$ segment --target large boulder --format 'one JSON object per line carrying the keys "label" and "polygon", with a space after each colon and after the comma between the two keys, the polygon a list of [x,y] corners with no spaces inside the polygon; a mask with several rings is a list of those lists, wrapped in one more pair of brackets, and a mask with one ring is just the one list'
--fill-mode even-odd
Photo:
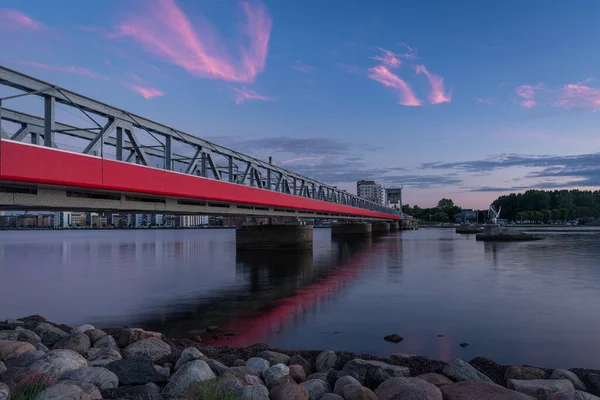
{"label": "large boulder", "polygon": [[506,369],[504,377],[505,382],[510,379],[525,380],[540,379],[544,379],[547,373],[542,369],[536,367],[524,366],[511,366]]}
{"label": "large boulder", "polygon": [[257,374],[262,375],[270,366],[270,362],[262,358],[258,357],[252,357],[247,360],[246,365],[248,367],[255,371]]}
{"label": "large boulder", "polygon": [[334,387],[334,393],[341,396],[343,387],[347,385],[360,385],[360,381],[359,383],[354,377],[350,376],[344,376],[336,380]]}
{"label": "large boulder", "polygon": [[138,385],[123,387],[117,389],[112,391],[113,395],[117,398],[122,399],[128,399],[135,400],[133,399],[154,400],[163,400],[163,398],[160,394],[160,387],[154,383],[150,382],[143,385]]}
{"label": "large boulder", "polygon": [[327,393],[320,399],[323,400],[344,400],[342,396],[332,393]]}
{"label": "large boulder", "polygon": [[263,374],[263,378],[267,386],[267,387],[271,387],[274,382],[278,380],[284,376],[289,375],[289,367],[282,363],[280,363],[272,366],[267,369]]}
{"label": "large boulder", "polygon": [[84,332],[89,338],[92,345],[100,339],[108,335],[107,334],[107,333],[101,330],[96,329],[92,329]]}
{"label": "large boulder", "polygon": [[35,326],[34,331],[40,337],[43,344],[47,346],[51,346],[53,345],[64,337],[68,336],[68,333],[57,327],[46,322],[41,322]]}
{"label": "large boulder", "polygon": [[147,358],[153,361],[155,361],[171,353],[171,347],[166,343],[160,340],[152,338],[150,339],[144,339],[137,341],[123,349],[123,355],[125,358],[130,357],[138,357]]}
{"label": "large boulder", "polygon": [[71,350],[63,349],[58,349],[56,350],[52,350],[45,354],[40,358],[32,363],[29,368],[39,371],[52,378],[57,379],[61,377],[65,373],[69,371],[88,366],[87,360],[77,353]]}
{"label": "large boulder", "polygon": [[343,372],[357,379],[361,385],[365,385],[369,387],[374,388],[386,380],[396,377],[406,377],[410,375],[410,370],[406,367],[393,365],[378,361],[358,359],[354,359],[344,365]]}
{"label": "large boulder", "polygon": [[534,400],[533,397],[517,392],[496,384],[478,381],[461,381],[463,382],[453,383],[439,387],[444,400],[480,400]]}
{"label": "large boulder", "polygon": [[305,372],[305,373],[308,377],[312,372],[312,368],[310,362],[309,362],[299,355],[295,355],[290,358],[289,365],[300,365],[304,368]]}
{"label": "large boulder", "polygon": [[174,367],[175,372],[176,371],[183,365],[190,361],[194,360],[199,359],[205,355],[197,349],[193,347],[187,347],[189,348],[184,349],[181,354]]}
{"label": "large boulder", "polygon": [[258,353],[256,357],[262,358],[268,361],[269,361],[270,365],[273,365],[281,363],[281,364],[288,365],[290,358],[291,357],[285,354],[272,351],[263,351],[259,353]]}
{"label": "large boulder", "polygon": [[162,394],[169,396],[175,396],[183,394],[194,382],[199,382],[216,378],[215,374],[211,370],[207,363],[201,360],[194,360],[185,364],[170,378],[168,384],[162,389]]}
{"label": "large boulder", "polygon": [[437,387],[418,378],[402,377],[398,377],[383,381],[374,392],[377,396],[379,400],[392,400],[398,398],[404,400],[442,400],[442,394]]}
{"label": "large boulder", "polygon": [[0,341],[17,341],[19,333],[18,331],[12,330],[2,330],[4,331],[0,331]]}
{"label": "large boulder", "polygon": [[269,400],[269,390],[264,386],[258,385],[253,386],[245,386],[235,389],[234,392],[237,397],[237,399],[242,400]]}
{"label": "large boulder", "polygon": [[491,379],[476,369],[468,363],[459,358],[454,358],[443,368],[443,373],[456,381],[480,381],[489,383],[493,383]]}
{"label": "large boulder", "polygon": [[317,372],[327,372],[330,370],[335,369],[338,363],[339,359],[337,355],[334,351],[328,350],[323,351],[317,356],[315,365]]}
{"label": "large boulder", "polygon": [[209,360],[205,360],[211,369],[215,374],[215,375],[219,376],[224,373],[224,371],[228,369],[228,367],[222,363],[216,360],[210,359]]}
{"label": "large boulder", "polygon": [[44,356],[45,352],[38,350],[31,350],[21,354],[17,357],[13,359],[8,362],[8,366],[13,367],[27,367],[35,361],[43,356]]}
{"label": "large boulder", "polygon": [[304,368],[300,365],[295,364],[289,366],[289,375],[293,378],[296,383],[301,383],[305,381],[306,379],[306,374]]}
{"label": "large boulder", "polygon": [[28,351],[35,350],[35,347],[31,343],[7,340],[0,340],[0,361],[9,361]]}
{"label": "large boulder", "polygon": [[577,375],[570,371],[563,369],[555,369],[551,374],[548,379],[567,379],[572,383],[576,390],[583,391],[587,391],[586,385],[581,381]]}
{"label": "large boulder", "polygon": [[587,381],[591,387],[592,391],[597,392],[595,393],[600,393],[600,374],[595,374],[591,373],[586,376],[587,380]]}
{"label": "large boulder", "polygon": [[10,391],[9,387],[5,384],[4,383],[0,383],[0,400],[9,400],[10,398]]}
{"label": "large boulder", "polygon": [[301,383],[300,386],[306,388],[309,394],[309,400],[319,400],[327,393],[332,392],[332,388],[326,381],[319,379],[312,379],[314,380],[309,380]]}
{"label": "large boulder", "polygon": [[52,384],[56,383],[55,380],[36,370],[29,368],[21,367],[16,367],[8,369],[8,370],[0,376],[0,382],[6,384],[12,393],[16,392],[25,386],[34,383],[44,388]]}
{"label": "large boulder", "polygon": [[510,379],[507,383],[507,387],[512,390],[529,395],[538,399],[549,399],[555,393],[567,391],[575,391],[573,384],[570,381],[565,379],[547,380],[542,379],[530,380],[520,380]]}
{"label": "large boulder", "polygon": [[64,373],[60,379],[61,380],[69,380],[86,382],[91,383],[101,390],[110,389],[118,387],[119,383],[118,377],[112,372],[105,368],[89,367],[84,367]]}
{"label": "large boulder", "polygon": [[80,333],[84,333],[88,331],[89,330],[93,330],[96,328],[92,325],[88,324],[83,324],[85,325],[80,325],[76,327],[71,330],[71,334]]}
{"label": "large boulder", "polygon": [[221,375],[225,377],[234,377],[239,379],[244,382],[246,374],[247,375],[253,375],[258,376],[251,368],[244,366],[240,366],[242,367],[233,367],[229,368],[224,371],[223,371]]}
{"label": "large boulder", "polygon": [[80,354],[85,354],[90,347],[91,346],[89,337],[83,333],[76,333],[69,336],[63,338],[57,342],[53,345],[52,349],[66,349],[74,351]]}
{"label": "large boulder", "polygon": [[110,362],[104,367],[115,374],[118,378],[121,385],[141,385],[149,382],[160,383],[165,382],[167,378],[155,370],[151,361],[144,358],[136,358],[134,357]]}
{"label": "large boulder", "polygon": [[118,339],[118,343],[119,347],[123,348],[128,346],[140,340],[152,338],[160,340],[164,339],[163,338],[163,334],[156,332],[148,331],[138,328],[128,328],[122,330],[119,334]]}
{"label": "large boulder", "polygon": [[560,392],[552,394],[550,400],[600,400],[600,397],[595,396],[589,393],[582,391],[577,390],[571,391]]}
{"label": "large boulder", "polygon": [[107,348],[112,349],[119,350],[119,347],[116,342],[114,338],[110,335],[105,335],[107,336],[102,337],[96,341],[93,345],[93,348],[98,348],[102,349]]}
{"label": "large boulder", "polygon": [[296,383],[290,375],[285,375],[274,381],[271,381],[267,384],[266,385],[269,390],[277,386],[290,383],[291,384],[296,384]]}
{"label": "large boulder", "polygon": [[286,383],[288,384],[279,385],[275,387],[269,391],[269,398],[272,400],[309,400],[309,394],[307,389],[303,387],[293,383]]}
{"label": "large boulder", "polygon": [[96,348],[93,348],[88,351],[88,361],[92,362],[98,360],[110,360],[114,361],[123,359],[119,351],[111,348],[104,348],[100,349]]}
{"label": "large boulder", "polygon": [[67,399],[72,400],[91,400],[102,399],[102,396],[97,388],[91,383],[75,381],[62,381],[45,389],[40,393],[39,400],[63,400]]}
{"label": "large boulder", "polygon": [[18,335],[17,340],[23,342],[27,342],[33,344],[34,346],[41,343],[41,339],[39,335],[38,335],[34,332],[30,330],[24,329],[19,329],[18,331],[17,329]]}
{"label": "large boulder", "polygon": [[421,379],[428,383],[432,384],[438,387],[448,384],[454,383],[451,379],[446,376],[442,374],[431,372],[429,373],[425,373],[417,376],[417,378]]}
{"label": "large boulder", "polygon": [[327,377],[328,373],[322,372],[316,372],[318,373],[313,373],[308,376],[307,375],[307,380],[311,380],[318,379],[322,380],[327,381]]}
{"label": "large boulder", "polygon": [[345,400],[378,400],[376,395],[372,391],[366,387],[359,385],[347,385],[342,388],[342,393],[341,393]]}

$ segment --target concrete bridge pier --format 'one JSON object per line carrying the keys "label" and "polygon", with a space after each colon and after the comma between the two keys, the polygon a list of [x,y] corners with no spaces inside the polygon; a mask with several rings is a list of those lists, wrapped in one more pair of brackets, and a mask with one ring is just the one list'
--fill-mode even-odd
{"label": "concrete bridge pier", "polygon": [[299,249],[312,249],[313,243],[313,225],[288,224],[274,225],[266,224],[268,225],[249,225],[236,228],[236,249],[272,249],[276,250]]}
{"label": "concrete bridge pier", "polygon": [[399,230],[399,222],[397,221],[393,221],[389,223],[390,227],[390,232],[395,232]]}
{"label": "concrete bridge pier", "polygon": [[333,237],[370,237],[372,234],[372,227],[371,223],[354,222],[352,223],[341,223],[332,225],[331,230]]}
{"label": "concrete bridge pier", "polygon": [[372,231],[373,235],[379,235],[388,234],[390,231],[390,223],[383,221],[379,222],[374,222],[372,225]]}

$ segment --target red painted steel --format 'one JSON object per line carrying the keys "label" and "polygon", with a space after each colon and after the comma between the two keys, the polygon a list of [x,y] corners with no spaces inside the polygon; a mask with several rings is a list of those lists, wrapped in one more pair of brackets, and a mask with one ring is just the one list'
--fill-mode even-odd
{"label": "red painted steel", "polygon": [[194,176],[110,160],[15,142],[3,140],[0,161],[0,180],[110,190],[215,201],[238,204],[243,204],[301,210],[343,214],[400,221],[400,217],[368,210],[311,199]]}

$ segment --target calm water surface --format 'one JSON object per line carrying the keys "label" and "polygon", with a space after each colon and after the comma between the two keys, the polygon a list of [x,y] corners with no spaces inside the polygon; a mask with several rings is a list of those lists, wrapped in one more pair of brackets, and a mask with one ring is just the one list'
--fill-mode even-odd
{"label": "calm water surface", "polygon": [[[284,348],[345,350],[387,356],[395,351],[439,358],[486,356],[504,364],[529,364],[551,367],[600,367],[600,232],[545,233],[545,241],[497,244],[476,242],[473,236],[456,235],[452,229],[426,229],[402,232],[379,238],[341,241],[331,239],[329,229],[315,229],[314,251],[279,254],[268,252],[236,252],[234,230],[33,231],[0,232],[0,319],[38,314],[54,321],[70,324],[91,323],[101,327],[140,326],[180,337],[213,323],[239,335],[214,342],[245,345],[261,342]],[[382,340],[382,336],[398,332],[405,340],[396,345]],[[463,341],[471,345],[465,349],[458,346]]]}

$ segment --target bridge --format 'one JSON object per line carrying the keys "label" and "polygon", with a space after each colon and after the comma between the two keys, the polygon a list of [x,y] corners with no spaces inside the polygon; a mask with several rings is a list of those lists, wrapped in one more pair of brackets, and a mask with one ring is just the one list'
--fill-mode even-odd
{"label": "bridge", "polygon": [[[392,223],[392,228],[403,219],[401,211],[368,201],[329,185],[214,143],[13,70],[0,66],[0,89],[11,94],[0,98],[0,210],[78,210],[183,214],[206,214],[275,217],[320,218],[379,223]],[[22,105],[24,98],[42,98],[44,112],[39,116],[10,108],[9,104]],[[352,232],[365,233],[360,224],[351,228]],[[76,122],[58,122],[57,114]]]}

